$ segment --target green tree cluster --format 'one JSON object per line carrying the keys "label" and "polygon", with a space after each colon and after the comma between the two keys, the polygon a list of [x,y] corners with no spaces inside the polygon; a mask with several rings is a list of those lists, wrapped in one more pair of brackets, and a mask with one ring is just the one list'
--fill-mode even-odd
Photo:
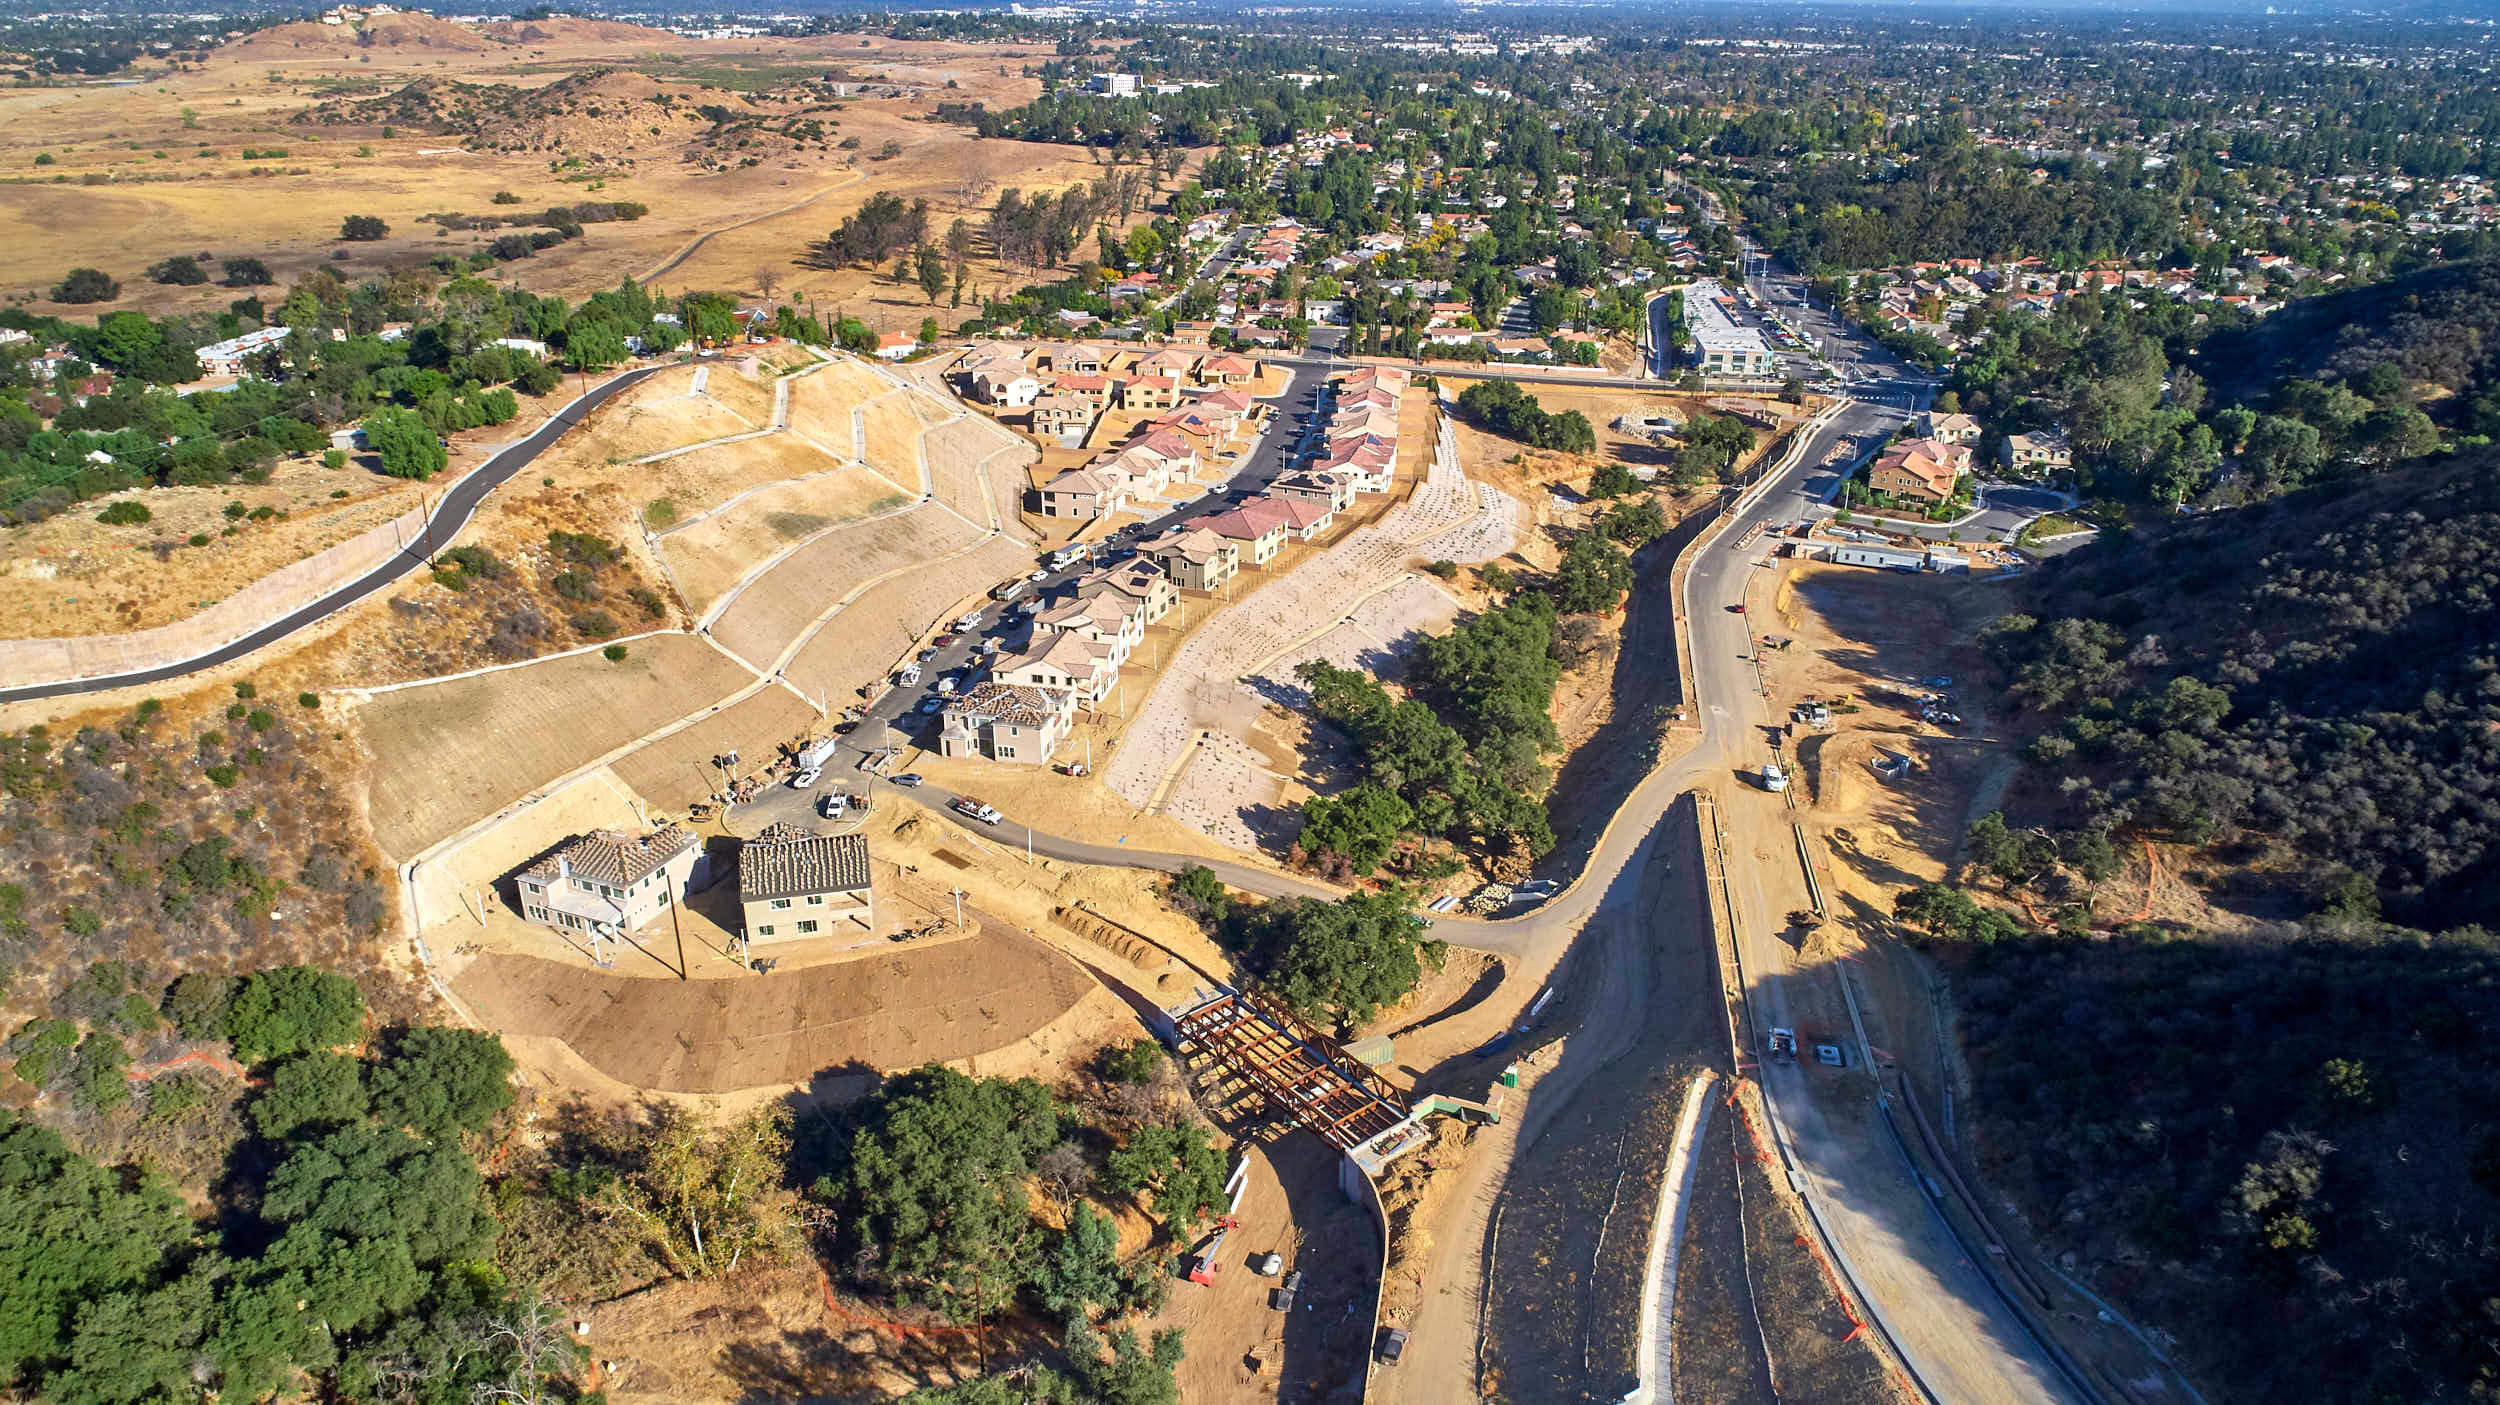
{"label": "green tree cluster", "polygon": [[1458,396],[1459,411],[1491,431],[1535,447],[1575,453],[1592,453],[1596,447],[1594,428],[1580,411],[1570,410],[1557,414],[1547,413],[1533,396],[1511,381],[1489,380],[1476,383]]}

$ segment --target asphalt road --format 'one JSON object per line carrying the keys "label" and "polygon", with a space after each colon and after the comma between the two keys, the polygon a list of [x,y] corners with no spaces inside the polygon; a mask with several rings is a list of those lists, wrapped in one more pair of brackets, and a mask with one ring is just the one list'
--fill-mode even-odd
{"label": "asphalt road", "polygon": [[[1570,875],[1570,884],[1543,905],[1516,916],[1484,921],[1453,914],[1436,918],[1436,934],[1459,944],[1536,962],[1572,945],[1605,901],[1632,876],[1655,829],[1679,796],[1696,787],[1739,792],[1768,754],[1763,729],[1772,721],[1755,679],[1749,616],[1735,612],[1764,559],[1760,550],[1729,547],[1748,526],[1797,520],[1820,502],[1835,474],[1822,463],[1840,437],[1872,433],[1899,420],[1899,411],[1851,401],[1816,424],[1702,543],[1679,590],[1695,676],[1699,739],[1693,748],[1640,781],[1608,824],[1584,850],[1549,858],[1547,871]],[[1786,1124],[1813,1203],[1829,1225],[1862,1291],[1922,1378],[1936,1380],[1939,1398],[1957,1402],[2066,1400],[2053,1367],[2037,1342],[1923,1211],[1906,1224],[1898,1204],[1862,1193],[1869,1179],[1890,1186],[1908,1185],[1907,1164],[1881,1158],[1863,1141],[1833,1133],[1795,1068],[1765,1078],[1772,1106]],[[949,791],[923,786],[916,797],[955,822],[1010,849],[1024,844],[1038,857],[1170,871],[1203,861],[1231,886],[1266,896],[1332,896],[1325,886],[1248,864],[1077,842],[1011,816],[993,827],[948,811]],[[1749,992],[1769,1023],[1786,1023],[1789,972],[1758,869],[1753,882],[1737,883]],[[1777,863],[1742,847],[1730,863]],[[1746,790],[1729,805],[1777,800]]]}
{"label": "asphalt road", "polygon": [[[32,700],[160,682],[235,660],[282,639],[382,589],[427,564],[427,553],[412,547],[392,557],[363,576],[272,623],[204,653],[173,664],[103,676],[0,689],[0,703]],[[592,410],[646,378],[681,362],[668,362],[623,373],[594,388],[565,406],[535,431],[503,449],[449,488],[432,510],[424,541],[447,544],[466,525],[485,496],[535,459]]]}

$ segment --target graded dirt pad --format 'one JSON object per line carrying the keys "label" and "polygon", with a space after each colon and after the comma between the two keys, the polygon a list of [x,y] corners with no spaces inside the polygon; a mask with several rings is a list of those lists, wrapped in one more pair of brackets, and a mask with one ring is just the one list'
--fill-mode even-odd
{"label": "graded dirt pad", "polygon": [[[1175,1283],[1153,1326],[1182,1328],[1189,1349],[1178,1373],[1181,1398],[1191,1404],[1322,1400],[1357,1373],[1368,1345],[1371,1291],[1381,1246],[1371,1217],[1336,1187],[1338,1155],[1315,1135],[1292,1130],[1264,1144],[1242,1148],[1250,1166],[1237,1229],[1226,1238],[1213,1284]],[[1282,1255],[1286,1270],[1305,1274],[1292,1312],[1280,1313],[1267,1306],[1267,1293],[1279,1280],[1255,1275],[1248,1261],[1271,1251]]]}
{"label": "graded dirt pad", "polygon": [[705,720],[647,744],[613,763],[615,774],[658,808],[680,811],[718,790],[722,774],[711,765],[711,758],[734,750],[741,755],[741,772],[752,770],[772,754],[777,746],[802,734],[817,718],[815,711],[785,689],[771,686]]}
{"label": "graded dirt pad", "polygon": [[894,391],[859,407],[859,416],[865,433],[865,459],[909,486],[922,482],[925,463],[921,455],[922,418],[911,407],[918,393],[910,391]]}
{"label": "graded dirt pad", "polygon": [[612,664],[597,651],[379,694],[356,711],[373,764],[370,796],[377,841],[388,854],[403,860],[535,788],[752,681],[749,675],[702,641],[681,634],[635,640],[626,659]]}
{"label": "graded dirt pad", "polygon": [[[730,364],[711,364],[700,367],[680,366],[660,371],[604,407],[568,437],[563,456],[576,462],[593,463],[636,458],[762,428],[770,414],[770,391],[766,390],[760,417],[752,418],[730,408],[722,395],[744,379]],[[703,376],[705,391],[692,389],[698,369]]]}
{"label": "graded dirt pad", "polygon": [[[625,495],[637,524],[651,501],[667,499],[680,521],[714,509],[758,487],[837,468],[836,460],[791,435],[766,435],[734,442],[709,444],[647,464],[618,464],[585,470],[593,477],[615,485]],[[630,524],[619,524],[619,531],[631,535]],[[568,476],[558,472],[560,484]]]}
{"label": "graded dirt pad", "polygon": [[479,956],[458,978],[454,987],[488,1027],[503,1032],[558,1038],[599,1071],[633,1087],[685,1093],[724,1093],[748,1088],[804,1085],[819,1073],[857,1064],[887,1071],[971,1058],[1018,1043],[1066,1013],[1095,988],[1082,969],[1033,938],[992,924],[964,939],[845,962],[727,980],[690,981],[623,976],[505,952]]}
{"label": "graded dirt pad", "polygon": [[[1030,560],[1022,546],[1002,536],[942,562],[930,560],[932,569],[907,572],[869,588],[820,629],[787,665],[783,673],[803,691],[835,710],[857,698],[864,686],[884,674],[921,635],[958,602],[1017,571]],[[836,593],[819,595],[819,611],[839,597]],[[750,590],[770,584],[769,577]]]}
{"label": "graded dirt pad", "polygon": [[791,347],[792,357],[780,356],[781,347],[755,349],[755,354],[709,363],[711,369],[703,383],[703,394],[731,413],[760,428],[771,426],[779,394],[778,385],[786,377],[776,372],[776,364],[790,360],[805,362],[809,357],[799,348]]}
{"label": "graded dirt pad", "polygon": [[[853,412],[866,403],[895,392],[873,370],[853,360],[837,359],[823,368],[792,380],[788,409],[790,427],[836,456],[861,457]],[[885,472],[902,474],[898,480],[908,486],[917,485],[916,470],[906,472],[910,461],[907,456],[902,467],[883,462],[873,465]]]}
{"label": "graded dirt pad", "polygon": [[[919,564],[931,564],[978,539],[980,532],[933,504],[836,528],[786,556],[742,590],[713,624],[712,633],[723,645],[760,668],[770,664],[815,621],[864,584],[886,574]],[[959,574],[951,566],[920,573],[955,596],[986,587],[996,576],[978,579]],[[848,616],[869,606],[866,595],[846,606],[825,628],[838,633],[849,630]],[[880,609],[873,617],[916,634],[931,616],[886,617]]]}
{"label": "graded dirt pad", "polygon": [[903,507],[911,498],[887,481],[855,466],[836,466],[832,458],[816,455],[825,468],[813,476],[761,489],[659,540],[658,548],[690,612],[699,617],[751,570],[809,536],[844,522]]}
{"label": "graded dirt pad", "polygon": [[937,498],[975,522],[1011,522],[1022,507],[1027,479],[1026,467],[1038,456],[1028,443],[1007,434],[972,413],[926,431],[921,443]]}

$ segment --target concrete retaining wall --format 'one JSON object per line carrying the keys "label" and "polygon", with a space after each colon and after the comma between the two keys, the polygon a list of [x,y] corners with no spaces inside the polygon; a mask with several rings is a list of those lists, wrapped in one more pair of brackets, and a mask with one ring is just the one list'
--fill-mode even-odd
{"label": "concrete retaining wall", "polygon": [[1376,1185],[1350,1154],[1340,1158],[1339,1187],[1353,1200],[1368,1211],[1374,1222],[1378,1236],[1380,1259],[1375,1270],[1370,1330],[1363,1345],[1360,1363],[1346,1387],[1344,1397],[1359,1402],[1366,1396],[1383,1325],[1382,1309],[1389,1258],[1389,1224]]}

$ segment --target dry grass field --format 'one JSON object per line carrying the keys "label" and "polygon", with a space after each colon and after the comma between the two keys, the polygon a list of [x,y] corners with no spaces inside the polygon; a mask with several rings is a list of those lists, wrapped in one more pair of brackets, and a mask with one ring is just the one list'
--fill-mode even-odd
{"label": "dry grass field", "polygon": [[768,486],[661,538],[659,551],[691,614],[699,618],[746,574],[773,553],[840,523],[901,508],[914,500],[893,484],[861,468],[835,465],[823,458],[826,467],[814,476]]}
{"label": "dry grass field", "polygon": [[[856,523],[825,534],[780,561],[746,588],[713,623],[712,634],[723,646],[760,668],[768,667],[808,626],[862,585],[887,574],[921,565],[935,566],[945,557],[980,538],[980,531],[931,504],[907,512]],[[986,587],[996,576],[976,577],[951,567],[916,573],[956,595]],[[885,623],[915,633],[933,618],[931,613],[896,615]],[[867,607],[865,595],[843,611],[847,615]],[[837,616],[834,631],[850,633],[849,621]]]}
{"label": "dry grass field", "polygon": [[[1098,168],[1077,148],[978,139],[962,128],[925,120],[941,98],[1011,106],[1039,92],[1026,70],[1049,57],[1047,47],[824,37],[703,42],[624,26],[514,42],[414,15],[390,43],[364,44],[292,25],[214,53],[206,64],[130,86],[22,89],[0,94],[0,171],[27,173],[0,207],[0,287],[36,305],[71,262],[93,263],[123,281],[123,305],[158,311],[222,309],[232,289],[155,287],[143,269],[166,256],[202,252],[263,258],[283,284],[317,265],[351,278],[483,246],[493,231],[444,231],[422,219],[431,212],[487,213],[493,193],[509,190],[526,210],[587,200],[637,200],[650,208],[640,222],[602,224],[514,269],[533,290],[578,298],[628,277],[757,295],[756,269],[775,270],[777,299],[842,311],[881,329],[912,327],[936,309],[884,270],[806,268],[798,260],[848,213],[879,190],[930,201],[936,229],[986,208],[1005,187],[1050,191],[1095,178]],[[765,116],[767,128],[812,103],[747,103],[745,90],[786,91],[831,72],[916,89],[916,96],[853,98],[820,113],[823,140],[759,136],[750,151],[713,146],[693,109],[706,102]],[[419,81],[491,86],[508,112],[473,132],[359,119],[353,104],[386,98]],[[975,294],[1029,282],[1033,272],[981,259],[969,271]],[[335,232],[349,214],[379,215],[391,228],[384,241],[338,246]],[[298,120],[326,103],[328,120]],[[901,154],[873,159],[891,141]]]}
{"label": "dry grass field", "polygon": [[[149,490],[116,495],[142,502],[154,516],[145,525],[107,526],[94,520],[108,498],[30,525],[0,529],[0,608],[12,637],[57,637],[124,632],[163,625],[191,615],[274,571],[392,520],[418,506],[416,486],[357,468],[327,469],[315,457],[280,460],[268,484]],[[203,547],[185,545],[195,533],[212,539]],[[245,516],[228,515],[234,503],[243,504]]]}
{"label": "dry grass field", "polygon": [[613,663],[594,652],[381,694],[356,710],[372,762],[371,809],[378,843],[395,858],[409,858],[458,829],[710,700],[723,698],[751,680],[748,674],[697,638],[669,635],[634,642],[625,661]]}

